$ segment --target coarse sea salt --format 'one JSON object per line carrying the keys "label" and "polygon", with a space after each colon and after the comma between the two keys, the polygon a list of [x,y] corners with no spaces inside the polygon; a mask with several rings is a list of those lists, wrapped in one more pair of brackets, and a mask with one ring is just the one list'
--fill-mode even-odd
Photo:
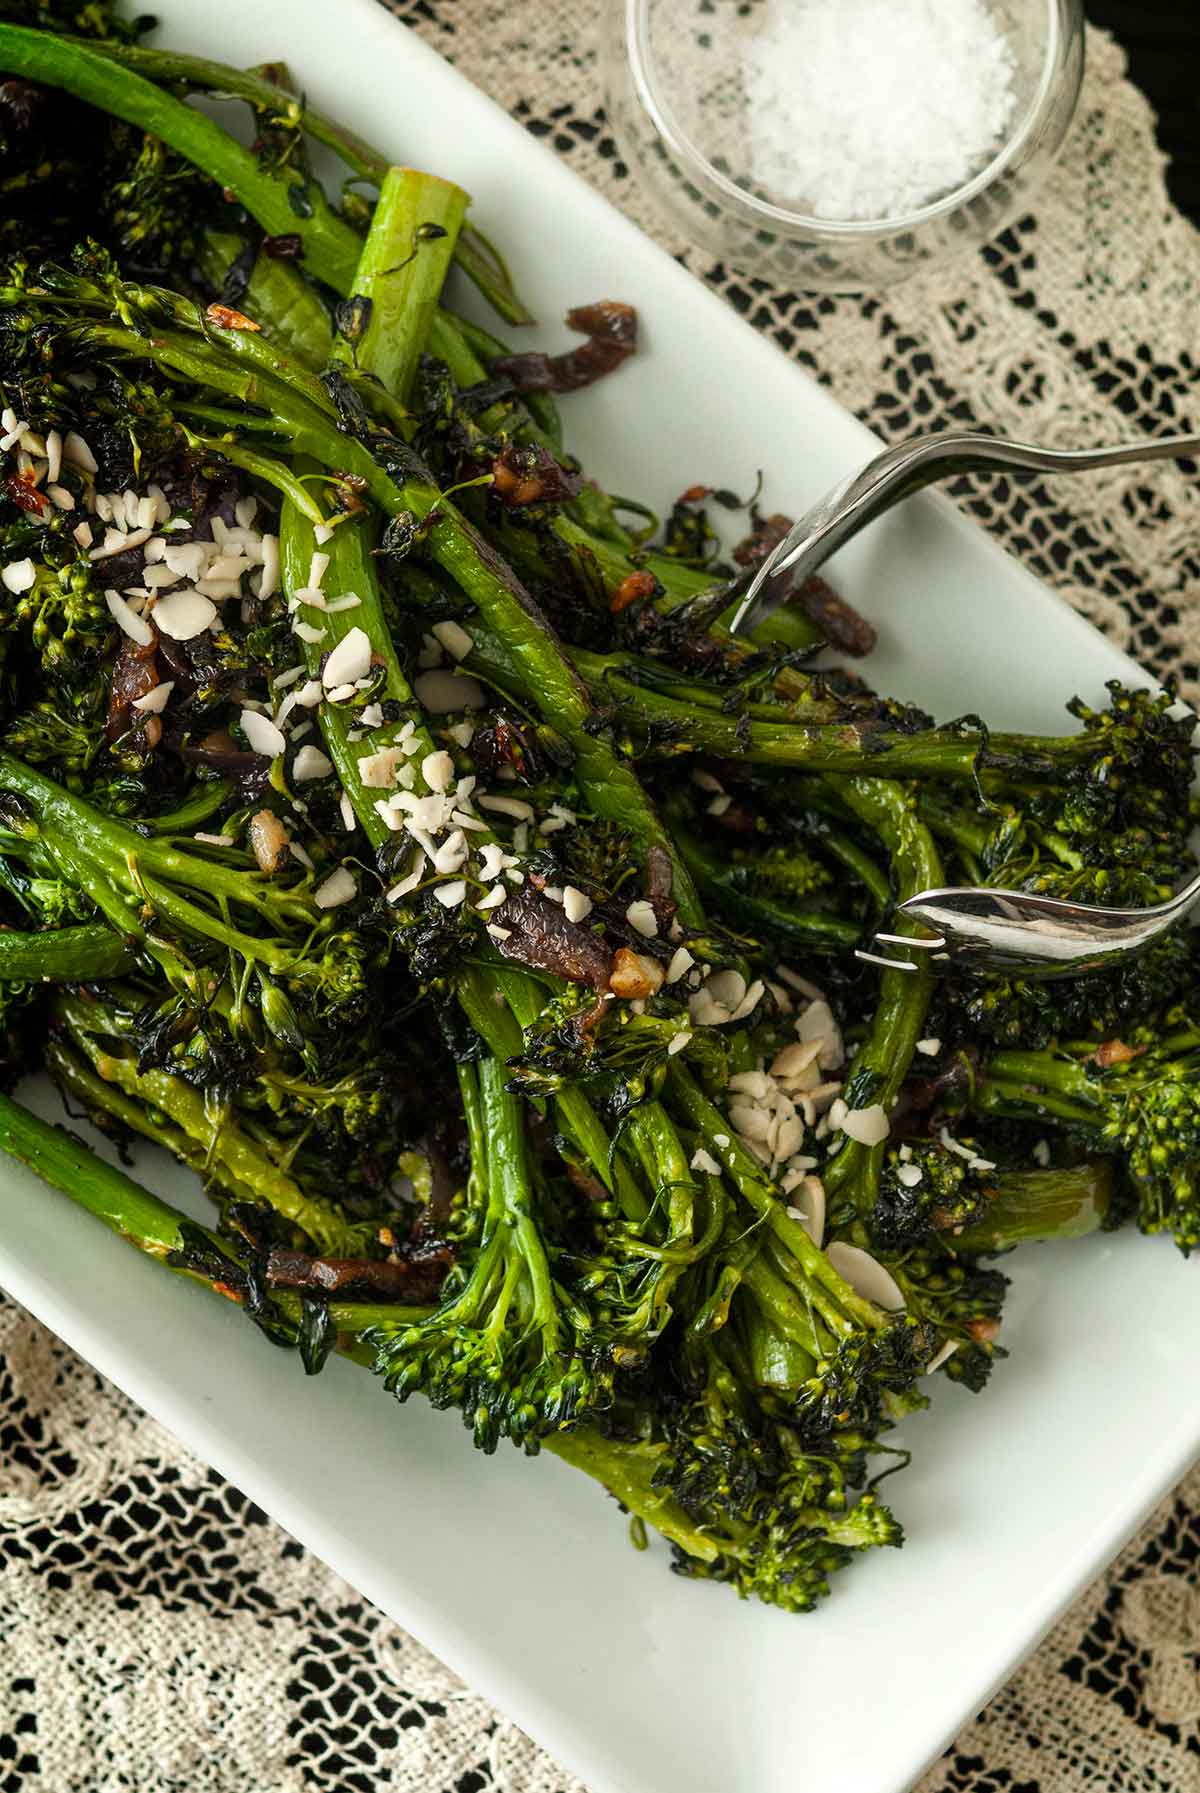
{"label": "coarse sea salt", "polygon": [[980,171],[1002,144],[1016,106],[1013,51],[986,0],[804,0],[766,0],[759,29],[747,45],[742,67],[753,178],[774,198],[821,219],[860,220],[898,218],[958,189]]}

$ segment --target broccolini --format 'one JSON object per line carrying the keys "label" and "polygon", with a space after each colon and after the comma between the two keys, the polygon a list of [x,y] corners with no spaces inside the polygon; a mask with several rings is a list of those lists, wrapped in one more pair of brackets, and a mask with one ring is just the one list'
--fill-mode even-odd
{"label": "broccolini", "polygon": [[[1152,902],[1191,871],[1191,727],[1163,696],[1114,688],[1104,710],[1069,705],[1079,729],[1044,739],[937,721],[817,655],[827,646],[860,657],[873,632],[825,587],[802,594],[744,644],[728,634],[730,608],[778,522],[730,492],[612,496],[587,477],[556,399],[617,372],[637,347],[637,312],[623,300],[579,305],[565,353],[513,349],[456,312],[453,279],[465,274],[512,327],[531,321],[507,267],[452,182],[389,161],[294,93],[283,66],[252,74],[144,45],[100,0],[11,0],[0,9],[1,132],[12,211],[0,229],[0,989],[6,1086],[40,1069],[107,1134],[165,1148],[200,1175],[214,1208],[203,1228],[1,1095],[0,1144],[153,1258],[229,1297],[312,1375],[336,1348],[370,1368],[391,1394],[457,1410],[481,1449],[553,1450],[669,1541],[677,1570],[797,1612],[817,1604],[836,1569],[903,1534],[876,1485],[898,1458],[890,1430],[929,1402],[933,1372],[977,1392],[1002,1356],[1003,1251],[1136,1220],[1190,1249],[1198,1240],[1193,949],[1185,938],[1074,988],[867,973],[851,953],[907,894],[958,876],[1105,900]],[[251,109],[253,149],[181,96],[214,90]],[[327,194],[308,163],[310,141],[341,156],[348,183]],[[726,559],[715,512],[744,513],[743,540]]]}

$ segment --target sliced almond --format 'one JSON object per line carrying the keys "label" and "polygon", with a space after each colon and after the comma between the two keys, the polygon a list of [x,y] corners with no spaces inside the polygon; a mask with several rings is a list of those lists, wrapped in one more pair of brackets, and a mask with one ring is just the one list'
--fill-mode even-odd
{"label": "sliced almond", "polygon": [[142,696],[133,700],[132,707],[140,712],[158,714],[164,710],[174,686],[173,679],[157,684]]}
{"label": "sliced almond", "polygon": [[452,673],[442,668],[422,673],[414,682],[414,692],[424,710],[431,714],[443,714],[466,708],[483,708],[486,702],[484,690],[476,680],[460,673]]}
{"label": "sliced almond", "polygon": [[959,1340],[949,1340],[944,1343],[930,1360],[926,1366],[923,1374],[928,1375],[933,1373],[943,1366],[959,1347]]}
{"label": "sliced almond", "polygon": [[284,751],[286,744],[283,734],[270,718],[256,711],[243,708],[239,718],[241,727],[252,750],[257,753],[273,758]]}
{"label": "sliced almond", "polygon": [[739,972],[734,969],[726,969],[715,973],[706,981],[705,989],[709,997],[716,1003],[724,1007],[732,1014],[746,997],[747,989],[745,980]]}
{"label": "sliced almond", "polygon": [[844,1061],[844,1049],[841,1032],[828,1002],[821,998],[811,1002],[796,1022],[797,1035],[801,1043],[816,1041],[820,1047],[819,1061],[824,1069],[837,1069]]}
{"label": "sliced almond", "polygon": [[770,1067],[772,1075],[779,1079],[791,1080],[799,1077],[817,1063],[822,1043],[818,1038],[806,1041],[798,1041],[783,1048],[775,1057]]}
{"label": "sliced almond", "polygon": [[130,606],[121,594],[114,590],[110,589],[105,591],[105,599],[109,610],[121,630],[140,646],[145,647],[151,646],[155,639],[154,633],[149,626]]}
{"label": "sliced almond", "polygon": [[363,677],[370,671],[371,647],[369,638],[361,628],[355,626],[350,629],[329,653],[322,669],[322,681],[327,691]]}
{"label": "sliced almond", "polygon": [[153,615],[156,628],[173,639],[184,641],[194,639],[210,628],[217,615],[216,607],[210,599],[195,591],[187,590],[176,593],[172,592],[157,601]]}
{"label": "sliced almond", "polygon": [[888,1137],[890,1130],[888,1118],[882,1106],[877,1103],[858,1109],[847,1109],[840,1121],[840,1130],[853,1140],[867,1147],[875,1147]]}
{"label": "sliced almond", "polygon": [[823,1183],[816,1175],[808,1174],[803,1177],[793,1190],[789,1192],[793,1205],[788,1210],[799,1222],[813,1243],[820,1249],[823,1242],[826,1216],[826,1197]]}
{"label": "sliced almond", "polygon": [[339,867],[314,891],[314,901],[319,909],[327,909],[339,906],[353,899],[357,894],[357,884],[352,874],[344,867]]}
{"label": "sliced almond", "polygon": [[733,1102],[729,1109],[729,1118],[734,1128],[743,1139],[758,1142],[767,1142],[770,1129],[770,1117],[765,1109],[752,1103],[743,1103]]}
{"label": "sliced almond", "polygon": [[861,1248],[844,1242],[835,1242],[828,1247],[826,1254],[837,1273],[863,1298],[890,1312],[903,1310],[906,1304],[901,1290],[889,1271],[867,1252]]}

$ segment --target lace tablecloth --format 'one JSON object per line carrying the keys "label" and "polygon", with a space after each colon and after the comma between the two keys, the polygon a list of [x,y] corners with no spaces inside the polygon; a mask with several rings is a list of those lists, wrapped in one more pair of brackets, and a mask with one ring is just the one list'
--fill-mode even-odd
{"label": "lace tablecloth", "polygon": [[[0,1303],[0,1793],[585,1793],[531,1742],[13,1305]],[[1093,32],[1081,109],[1064,160],[1034,214],[988,251],[880,297],[815,299],[775,291],[689,256],[693,268],[886,437],[951,419],[1053,443],[1103,441],[1140,431],[1194,429],[1200,237],[1167,203],[1150,112],[1111,41]],[[1200,1471],[1186,1481],[921,1784],[921,1793],[1182,1793],[1200,1783]],[[976,488],[966,501],[981,521],[1116,640],[1195,697],[1200,683],[1200,491],[1191,472],[1162,465],[1050,488]],[[498,0],[398,0],[395,10],[635,218],[664,234],[622,165],[597,105],[586,0],[517,7]]]}

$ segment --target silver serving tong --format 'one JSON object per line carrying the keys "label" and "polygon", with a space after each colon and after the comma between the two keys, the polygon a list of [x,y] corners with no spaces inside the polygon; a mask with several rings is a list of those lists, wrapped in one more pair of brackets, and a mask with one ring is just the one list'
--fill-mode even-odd
{"label": "silver serving tong", "polygon": [[1141,952],[1188,915],[1200,902],[1200,873],[1168,901],[1142,909],[1100,907],[999,888],[965,887],[923,891],[899,905],[895,913],[933,931],[925,936],[878,932],[874,944],[912,957],[857,951],[859,959],[890,969],[915,973],[923,962],[936,971],[1002,972],[1040,979],[1073,976],[1100,969]]}
{"label": "silver serving tong", "polygon": [[745,632],[763,621],[845,544],[869,524],[905,498],[939,480],[975,472],[1011,472],[1076,473],[1150,460],[1189,458],[1200,454],[1200,436],[1149,438],[1134,443],[1090,451],[1066,451],[1043,449],[982,433],[949,431],[919,436],[889,448],[839,484],[805,513],[759,568],[729,625],[734,634]]}
{"label": "silver serving tong", "polygon": [[[898,906],[897,914],[930,930],[925,936],[877,932],[874,943],[903,955],[857,952],[858,959],[913,974],[924,964],[935,970],[1001,971],[1042,979],[1079,975],[1141,952],[1185,917],[1200,903],[1200,874],[1168,901],[1145,909],[1107,908],[983,886],[922,891]],[[895,445],[838,485],[806,513],[764,561],[739,604],[730,627],[735,634],[759,625],[853,536],[900,501],[937,480],[973,472],[1072,473],[1159,459],[1180,459],[1200,455],[1200,436],[1162,437],[1091,451],[1053,451],[975,432],[942,432]]]}

